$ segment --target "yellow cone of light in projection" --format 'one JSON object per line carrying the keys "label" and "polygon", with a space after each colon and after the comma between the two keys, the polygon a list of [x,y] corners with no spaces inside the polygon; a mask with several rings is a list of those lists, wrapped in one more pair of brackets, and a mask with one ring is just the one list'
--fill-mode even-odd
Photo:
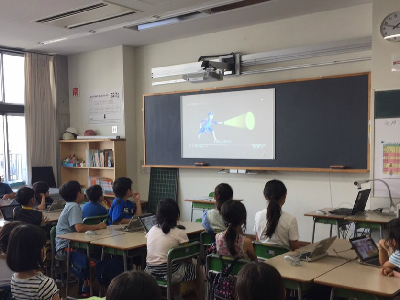
{"label": "yellow cone of light in projection", "polygon": [[255,118],[253,113],[252,112],[248,112],[230,119],[226,121],[224,121],[224,125],[226,125],[241,128],[246,128],[249,130],[253,130],[255,126]]}

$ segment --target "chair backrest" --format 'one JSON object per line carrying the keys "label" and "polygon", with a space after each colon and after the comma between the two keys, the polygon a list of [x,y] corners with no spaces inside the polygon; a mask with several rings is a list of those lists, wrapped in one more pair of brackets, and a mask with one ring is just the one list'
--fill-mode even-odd
{"label": "chair backrest", "polygon": [[215,191],[211,192],[210,191],[209,196],[211,198],[213,198],[215,193],[213,192]]}
{"label": "chair backrest", "polygon": [[52,188],[56,188],[57,186],[55,179],[54,173],[53,172],[53,168],[50,166],[45,166],[43,167],[32,167],[32,178],[31,183],[34,184],[35,182],[42,181],[46,182],[48,186]]}
{"label": "chair backrest", "polygon": [[174,263],[178,261],[185,260],[185,259],[199,256],[200,250],[200,242],[196,241],[188,244],[181,245],[174,247],[171,248],[168,252],[168,260],[167,264],[169,265]]}
{"label": "chair backrest", "polygon": [[[215,254],[211,254],[207,256],[206,261],[206,268],[207,276],[210,271],[217,272],[221,272],[223,268],[223,266],[220,258],[219,255]],[[235,265],[231,274],[236,276],[240,270],[245,264],[249,263],[249,261],[244,259],[240,259]],[[225,265],[229,266],[233,261],[233,257],[223,256],[222,258],[225,264]]]}
{"label": "chair backrest", "polygon": [[5,221],[13,221],[14,219],[14,210],[16,207],[20,207],[20,205],[18,204],[16,205],[1,206],[0,209],[1,212]]}
{"label": "chair backrest", "polygon": [[101,215],[99,216],[87,217],[83,219],[83,224],[88,225],[96,225],[102,222],[108,218],[108,215]]}
{"label": "chair backrest", "polygon": [[258,258],[267,259],[283,254],[290,251],[291,250],[287,247],[282,245],[274,244],[264,243],[253,241],[253,245],[255,252],[255,253]]}

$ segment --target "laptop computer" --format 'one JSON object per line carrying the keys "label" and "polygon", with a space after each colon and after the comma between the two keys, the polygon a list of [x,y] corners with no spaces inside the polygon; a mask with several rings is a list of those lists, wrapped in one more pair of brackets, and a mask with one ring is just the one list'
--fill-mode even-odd
{"label": "laptop computer", "polygon": [[130,222],[125,226],[116,229],[117,231],[132,232],[143,231],[143,226],[138,217],[137,216],[133,216],[130,220]]}
{"label": "laptop computer", "polygon": [[366,189],[364,190],[360,190],[357,195],[354,205],[355,206],[351,209],[347,208],[339,208],[328,212],[332,213],[330,214],[344,215],[348,215],[348,216],[357,214],[364,211],[366,206],[367,200],[368,200],[371,189]]}
{"label": "laptop computer", "polygon": [[327,251],[329,248],[333,243],[336,238],[336,236],[332,236],[334,237],[327,238],[320,241],[316,244],[311,252],[301,252],[298,254],[292,256],[299,258],[297,259],[301,260],[305,260],[311,262],[319,259],[328,255]]}
{"label": "laptop computer", "polygon": [[1,212],[5,221],[13,221],[14,219],[14,209],[17,207],[21,207],[21,205],[17,204],[18,205],[13,205],[1,206],[0,209]]}
{"label": "laptop computer", "polygon": [[146,232],[147,234],[153,226],[156,225],[156,216],[154,215],[143,215],[138,217],[143,226]]}
{"label": "laptop computer", "polygon": [[67,201],[60,199],[62,200],[54,200],[51,205],[46,209],[49,211],[56,211],[63,210],[64,206],[65,208],[66,202]]}
{"label": "laptop computer", "polygon": [[380,267],[379,258],[379,250],[377,246],[371,237],[363,236],[359,237],[357,237],[350,239],[352,246],[356,253],[359,258],[360,262],[364,264],[376,267]]}

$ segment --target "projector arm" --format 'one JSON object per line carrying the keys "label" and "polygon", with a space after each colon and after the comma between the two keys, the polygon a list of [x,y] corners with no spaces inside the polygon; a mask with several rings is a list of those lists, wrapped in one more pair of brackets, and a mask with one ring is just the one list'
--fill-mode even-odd
{"label": "projector arm", "polygon": [[221,72],[227,71],[231,71],[233,66],[233,64],[231,63],[223,62],[207,61],[203,61],[201,67],[205,70],[212,68],[215,70],[217,69],[221,69],[223,71]]}

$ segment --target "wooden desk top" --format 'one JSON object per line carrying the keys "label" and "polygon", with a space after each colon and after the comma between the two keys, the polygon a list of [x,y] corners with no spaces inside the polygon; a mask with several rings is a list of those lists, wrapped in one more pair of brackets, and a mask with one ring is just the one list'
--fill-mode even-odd
{"label": "wooden desk top", "polygon": [[357,262],[351,262],[343,265],[315,279],[316,283],[328,286],[358,291],[386,297],[392,297],[400,291],[400,282],[399,278],[382,276],[380,273],[380,268],[363,265]]}
{"label": "wooden desk top", "polygon": [[[342,239],[335,239],[333,243],[329,248],[327,252],[330,256],[343,258],[345,259],[349,259],[349,260],[357,258],[357,255],[355,251],[351,249],[352,245],[351,244],[348,240]],[[296,250],[296,252],[311,251],[316,243],[312,244],[310,244],[300,248]],[[338,252],[346,250],[350,250],[344,252],[338,253],[339,257],[333,250],[334,249]]]}
{"label": "wooden desk top", "polygon": [[86,234],[87,233],[76,233],[78,232],[69,233],[57,236],[60,238],[65,239],[72,241],[84,243],[89,243],[95,240],[103,239],[114,236],[123,235],[128,234],[124,232],[115,229],[121,228],[124,226],[118,225],[111,225],[104,229],[99,230],[95,231],[96,235],[91,236]]}
{"label": "wooden desk top", "polygon": [[288,279],[293,280],[299,282],[312,282],[316,278],[328,272],[337,267],[346,263],[346,260],[341,258],[328,256],[312,262],[302,262],[300,266],[292,266],[289,261],[284,260],[285,255],[290,255],[298,253],[296,252],[290,252],[283,254],[267,260],[265,262],[275,267],[279,272],[284,279]]}
{"label": "wooden desk top", "polygon": [[57,222],[59,218],[62,211],[63,210],[58,210],[60,211],[42,211],[43,215],[48,218],[48,222]]}
{"label": "wooden desk top", "polygon": [[356,215],[347,216],[346,215],[345,220],[356,222],[360,222],[375,223],[384,224],[388,223],[393,219],[397,217],[395,215],[383,214],[379,212],[371,211],[367,211]]}
{"label": "wooden desk top", "polygon": [[[103,246],[122,250],[126,250],[125,251],[146,246],[146,238],[144,232],[133,232],[129,233],[125,233],[122,237],[121,235],[111,236],[106,238],[98,239],[91,241],[91,244]],[[196,222],[191,222],[181,221],[178,223],[186,227],[185,231],[188,235],[204,231],[204,229],[200,223]]]}
{"label": "wooden desk top", "polygon": [[326,213],[325,215],[321,215],[316,213],[318,211],[312,211],[304,214],[304,216],[310,216],[319,218],[330,219],[343,220],[343,219],[348,216],[342,215],[338,215],[329,213],[329,211],[333,210],[333,208],[323,208],[318,210],[325,211]]}
{"label": "wooden desk top", "polygon": [[[184,201],[197,203],[214,204],[217,202],[212,198],[211,197],[207,199],[185,199]],[[234,199],[232,200],[240,201],[244,201],[244,199]],[[205,198],[207,198],[206,196]]]}

